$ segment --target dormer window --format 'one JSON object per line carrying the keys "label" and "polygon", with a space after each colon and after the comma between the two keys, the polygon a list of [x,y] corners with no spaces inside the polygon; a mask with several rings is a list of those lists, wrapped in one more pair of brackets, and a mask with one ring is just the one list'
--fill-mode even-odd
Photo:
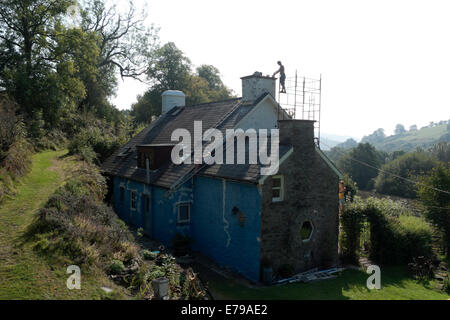
{"label": "dormer window", "polygon": [[174,145],[172,144],[150,144],[146,145],[137,145],[137,164],[138,168],[147,169],[147,159],[148,161],[149,170],[156,170],[166,163],[171,160],[171,152]]}

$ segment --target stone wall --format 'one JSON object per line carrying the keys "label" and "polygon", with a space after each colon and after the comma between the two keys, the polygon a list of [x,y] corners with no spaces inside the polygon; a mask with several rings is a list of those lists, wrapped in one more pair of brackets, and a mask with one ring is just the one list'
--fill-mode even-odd
{"label": "stone wall", "polygon": [[[313,139],[313,122],[302,120],[285,120],[279,122],[280,130],[280,143],[288,143],[293,145],[293,152],[280,167],[278,175],[284,175],[284,201],[272,203],[272,177],[268,177],[260,187],[262,196],[261,247],[261,258],[271,260],[274,271],[284,264],[292,266],[297,273],[315,267],[328,267],[336,264],[338,257],[338,177],[315,150]],[[306,221],[310,221],[313,226],[313,232],[309,241],[303,241],[300,234],[301,225]]]}

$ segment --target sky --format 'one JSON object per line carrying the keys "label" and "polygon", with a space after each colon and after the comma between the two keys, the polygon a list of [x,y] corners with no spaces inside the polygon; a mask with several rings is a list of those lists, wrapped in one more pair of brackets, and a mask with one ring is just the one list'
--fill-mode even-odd
{"label": "sky", "polygon": [[[345,136],[351,136],[359,139],[379,128],[384,128],[387,135],[392,134],[396,124],[401,123],[407,128],[415,123],[419,128],[433,121],[450,119],[450,22],[449,15],[450,1],[424,0],[378,0],[374,1],[358,0],[298,0],[294,1],[206,0],[134,0],[137,7],[146,6],[148,11],[147,23],[160,28],[159,35],[161,44],[171,41],[188,56],[194,65],[211,64],[220,70],[223,82],[241,96],[241,77],[260,70],[264,74],[271,74],[277,70],[276,61],[281,60],[285,66],[287,77],[293,76],[296,70],[300,74],[315,78],[322,76],[321,132]],[[112,101],[120,109],[129,109],[138,94],[142,94],[148,87],[135,80],[120,81],[117,95]],[[127,1],[115,0],[125,5]]]}

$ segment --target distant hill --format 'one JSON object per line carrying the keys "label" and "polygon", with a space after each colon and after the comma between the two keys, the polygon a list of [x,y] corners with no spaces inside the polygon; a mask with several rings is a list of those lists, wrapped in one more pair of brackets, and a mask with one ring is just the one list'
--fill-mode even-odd
{"label": "distant hill", "polygon": [[363,143],[368,142],[372,144],[376,149],[391,152],[401,150],[408,152],[414,150],[418,147],[425,149],[441,141],[450,142],[450,126],[446,124],[443,124],[424,127],[418,130],[408,131],[400,134],[384,137],[378,130],[371,135],[365,137],[360,141]]}
{"label": "distant hill", "polygon": [[348,136],[344,136],[333,134],[325,133],[321,133],[321,139],[320,137],[321,146],[320,146],[322,150],[329,150],[334,147],[340,144],[349,139],[353,139],[352,137]]}

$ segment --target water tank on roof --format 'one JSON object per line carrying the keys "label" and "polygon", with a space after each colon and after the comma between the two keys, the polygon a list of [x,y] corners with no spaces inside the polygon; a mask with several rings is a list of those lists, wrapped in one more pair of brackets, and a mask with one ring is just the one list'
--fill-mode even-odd
{"label": "water tank on roof", "polygon": [[185,106],[185,95],[182,91],[176,90],[167,90],[162,93],[162,114],[164,114],[171,110],[173,107],[178,106]]}

